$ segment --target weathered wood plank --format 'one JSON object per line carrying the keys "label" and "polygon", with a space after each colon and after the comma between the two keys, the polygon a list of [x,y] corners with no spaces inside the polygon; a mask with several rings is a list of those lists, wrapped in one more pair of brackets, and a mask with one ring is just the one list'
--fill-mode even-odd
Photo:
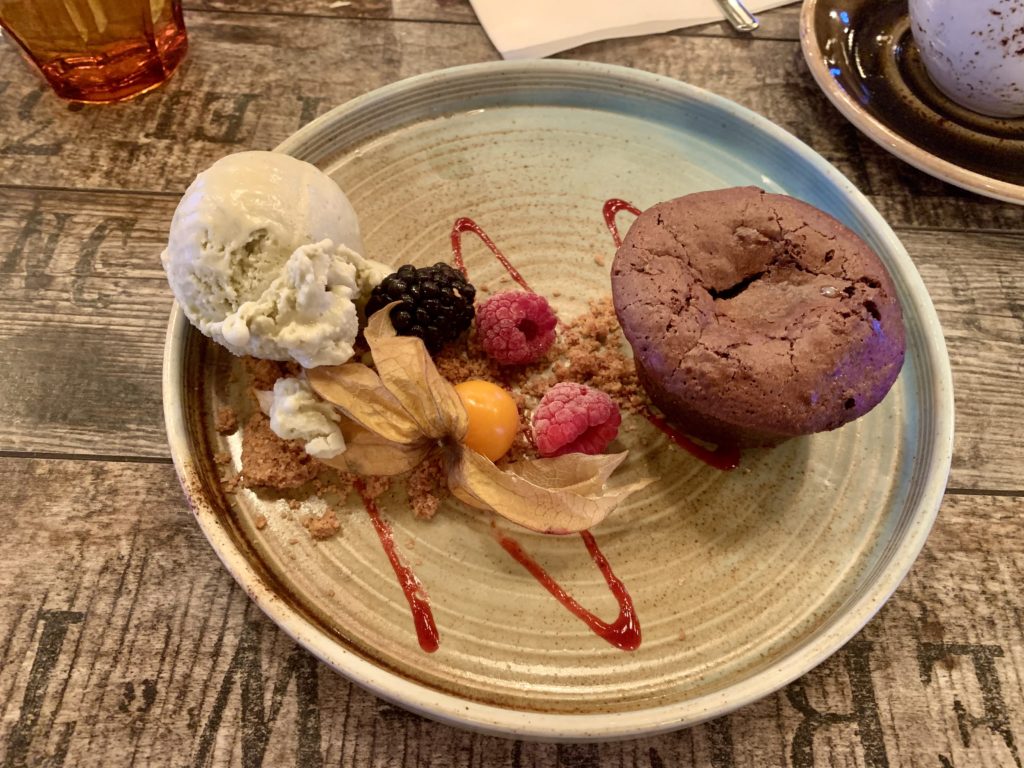
{"label": "weathered wood plank", "polygon": [[[0,44],[0,349],[0,490],[10,509],[0,544],[0,766],[188,765],[521,768],[811,766],[1022,766],[1024,731],[1024,607],[1020,593],[1024,555],[1020,392],[1024,391],[1024,307],[1019,253],[1024,245],[1024,209],[962,192],[909,168],[857,133],[816,90],[796,46],[798,5],[767,14],[755,39],[742,39],[724,24],[585,46],[562,55],[639,67],[695,83],[761,112],[803,139],[852,178],[897,229],[938,306],[953,364],[958,414],[951,488],[932,537],[906,581],[875,620],[842,651],[789,688],[711,724],[657,738],[602,745],[540,745],[477,736],[411,716],[350,685],[299,649],[256,610],[228,576],[190,518],[169,464],[160,414],[160,356],[170,297],[157,259],[176,198],[197,170],[228,151],[271,147],[304,123],[346,99],[402,77],[445,66],[497,58],[465,0],[352,0],[269,0],[265,3],[187,0],[192,49],[187,64],[168,86],[127,105],[70,108],[50,95],[8,45]],[[73,460],[82,454],[135,460]]]}
{"label": "weathered wood plank", "polygon": [[[785,690],[714,723],[657,738],[590,746],[525,744],[464,733],[403,712],[352,686],[298,648],[255,609],[228,576],[190,518],[170,465],[6,459],[0,459],[0,487],[10,489],[8,522],[0,546],[0,754],[4,765],[146,766],[269,765],[570,767],[749,766],[781,765],[1010,766],[1019,758],[1024,721],[1022,598],[1015,586],[1024,576],[1024,534],[1017,523],[1024,509],[1021,497],[952,496],[946,499],[934,533],[909,577],[877,618],[840,653]],[[45,550],[62,556],[39,559]]]}
{"label": "weathered wood plank", "polygon": [[[8,364],[0,368],[0,391],[5,393],[0,431],[0,450],[164,457],[167,451],[161,416],[160,373],[163,339],[171,298],[158,258],[176,201],[173,196],[0,190],[0,243],[8,243],[0,253],[0,299],[5,305],[5,321],[0,328],[0,353]],[[1024,338],[1024,285],[1018,255],[1024,245],[1024,236],[994,233],[935,232],[910,229],[899,234],[921,270],[940,315],[953,363],[957,401],[957,431],[952,486],[993,490],[1020,489],[1024,448],[1018,434],[1020,394],[1024,387],[1019,351]]]}
{"label": "weathered wood plank", "polygon": [[176,201],[171,197],[0,191],[0,244],[0,293],[6,306],[0,329],[3,365],[0,369],[0,449],[148,456],[167,456],[160,397],[161,349],[172,300],[159,259]]}
{"label": "weathered wood plank", "polygon": [[671,34],[677,35],[713,36],[724,37],[736,40],[758,39],[799,41],[799,28],[800,6],[798,3],[757,14],[760,25],[754,33],[739,33],[726,21],[682,29]]}
{"label": "weathered wood plank", "polygon": [[[305,16],[393,20],[398,21],[434,21],[454,23],[477,24],[477,17],[468,0],[358,0],[335,2],[328,0],[272,0],[268,2],[228,2],[224,0],[186,0],[183,4],[187,12],[212,11],[247,13],[279,13]],[[760,28],[749,37],[758,38],[798,40],[800,5],[795,4],[759,14]],[[681,29],[674,34],[717,36],[742,38],[747,36],[735,32],[728,23],[722,22]]]}
{"label": "weathered wood plank", "polygon": [[255,148],[269,149],[310,120],[335,105],[384,84],[435,68],[442,61],[452,65],[495,57],[481,30],[471,26],[197,12],[190,16],[191,48],[180,70],[164,88],[124,104],[78,108],[64,104],[44,90],[8,45],[0,49],[0,95],[0,172],[5,183],[38,186],[167,191],[181,192],[196,172],[227,152]]}
{"label": "weathered wood plank", "polygon": [[985,229],[1020,229],[1024,224],[1024,208],[986,199],[940,182],[894,158],[868,139],[843,118],[817,87],[797,46],[790,43],[761,40],[724,40],[671,36],[667,37],[646,37],[596,43],[577,49],[569,57],[611,62],[667,75],[704,88],[731,99],[772,120],[809,145],[853,181],[893,226],[945,227],[956,221],[957,227]]}
{"label": "weathered wood plank", "polygon": [[[956,422],[951,487],[1018,489],[1022,486],[1012,467],[1024,464],[1024,448],[1019,431],[1024,375],[1020,353],[1024,340],[1024,282],[1018,258],[1024,243],[1015,236],[962,232],[931,232],[919,230],[902,230],[898,233],[920,272],[939,315],[953,370]],[[994,257],[977,263],[978,247],[988,251]]]}
{"label": "weathered wood plank", "polygon": [[[0,175],[8,185],[180,192],[198,171],[223,154],[244,149],[272,147],[302,125],[337,104],[396,79],[447,66],[497,58],[481,29],[472,25],[422,23],[203,12],[191,13],[192,49],[184,67],[165,88],[123,105],[71,108],[48,94],[8,46],[0,49]],[[814,86],[797,47],[787,40],[744,40],[731,37],[674,34],[592,43],[562,56],[635,66],[705,87],[760,112],[803,139],[853,179],[895,226],[944,227],[954,221],[963,228],[1024,230],[1024,209],[957,191],[893,159],[849,125]]]}
{"label": "weathered wood plank", "polygon": [[183,5],[186,12],[186,25],[190,22],[192,12],[217,11],[244,13],[274,13],[305,16],[349,18],[364,18],[403,21],[436,21],[471,24],[476,24],[476,17],[468,0],[353,0],[336,2],[332,0],[269,0],[265,2],[218,0],[184,0]]}

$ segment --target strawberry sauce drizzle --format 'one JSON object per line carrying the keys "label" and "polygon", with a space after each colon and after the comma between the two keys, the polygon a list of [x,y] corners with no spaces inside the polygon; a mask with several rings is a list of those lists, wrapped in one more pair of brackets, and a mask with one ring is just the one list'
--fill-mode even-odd
{"label": "strawberry sauce drizzle", "polygon": [[[720,445],[714,450],[703,447],[672,426],[661,416],[646,408],[644,414],[649,421],[676,444],[680,448],[711,467],[724,471],[735,469],[740,463],[740,450]],[[626,200],[614,198],[606,201],[603,206],[603,216],[616,248],[623,244],[615,219],[617,213],[624,210],[637,216],[642,212]]]}
{"label": "strawberry sauce drizzle", "polygon": [[597,565],[619,606],[619,614],[615,621],[608,623],[603,621],[586,609],[560,586],[539,563],[524,551],[518,542],[505,536],[499,536],[499,544],[520,564],[562,605],[581,620],[597,635],[616,648],[629,651],[635,650],[641,645],[641,630],[632,600],[625,586],[615,575],[609,563],[600,550],[594,537],[588,530],[579,532],[593,561]]}
{"label": "strawberry sauce drizzle", "polygon": [[672,426],[663,417],[646,408],[644,414],[648,420],[679,447],[706,464],[716,469],[727,471],[737,468],[740,462],[740,449],[719,446],[712,450],[697,443]]}
{"label": "strawberry sauce drizzle", "polygon": [[[587,625],[595,634],[616,648],[629,651],[639,648],[642,638],[640,625],[631,596],[622,581],[617,578],[590,531],[581,531],[580,535],[592,560],[598,567],[619,607],[619,615],[612,623],[605,622],[586,609],[574,598],[535,560],[513,539],[502,535],[497,538],[507,553],[523,566],[558,602]],[[439,648],[439,636],[428,599],[419,580],[409,566],[402,562],[395,547],[393,529],[381,515],[376,503],[368,496],[362,480],[354,484],[362,497],[365,507],[410,607],[419,643],[422,649],[430,654]],[[643,415],[679,447],[713,468],[730,471],[739,465],[739,450],[720,446],[713,450],[701,446],[667,423],[664,418],[647,408]],[[454,266],[464,275],[468,276],[462,253],[462,233],[474,233],[492,253],[514,281],[528,291],[533,291],[525,280],[482,228],[471,219],[462,216],[454,223],[450,235]],[[603,216],[616,247],[623,243],[614,217],[623,210],[638,216],[641,211],[628,202],[620,199],[609,199],[603,205]]]}
{"label": "strawberry sauce drizzle", "polygon": [[480,226],[470,218],[462,217],[454,222],[450,235],[454,266],[468,279],[468,274],[463,260],[461,239],[463,233],[468,232],[475,234],[492,253],[498,261],[506,270],[512,279],[528,292],[533,292],[526,281]]}
{"label": "strawberry sauce drizzle", "polygon": [[[620,609],[618,618],[610,624],[603,621],[587,610],[558,584],[515,540],[505,536],[499,536],[500,545],[530,573],[551,594],[567,609],[579,618],[597,635],[615,647],[625,650],[635,650],[641,644],[641,631],[632,600],[625,586],[614,574],[609,563],[600,550],[592,534],[588,531],[581,531],[581,536],[591,557],[600,570]],[[514,281],[528,291],[533,291],[525,280],[482,228],[471,219],[463,217],[458,219],[453,226],[450,234],[454,266],[468,278],[467,270],[462,256],[461,237],[464,232],[473,232],[492,253]],[[609,226],[616,237],[613,218]],[[627,202],[622,204],[637,213]]]}
{"label": "strawberry sauce drizzle", "polygon": [[614,243],[616,247],[622,246],[622,238],[618,229],[615,218],[619,211],[625,210],[631,213],[635,216],[639,216],[641,211],[630,203],[620,199],[614,198],[606,201],[603,206],[603,215],[606,225],[610,232]]}
{"label": "strawberry sauce drizzle", "polygon": [[365,485],[361,480],[357,480],[354,485],[361,497],[385,553],[388,558],[410,607],[419,644],[423,651],[430,653],[435,652],[439,646],[439,635],[428,599],[421,583],[411,568],[402,561],[396,549],[392,527],[382,516],[374,500],[367,495]]}

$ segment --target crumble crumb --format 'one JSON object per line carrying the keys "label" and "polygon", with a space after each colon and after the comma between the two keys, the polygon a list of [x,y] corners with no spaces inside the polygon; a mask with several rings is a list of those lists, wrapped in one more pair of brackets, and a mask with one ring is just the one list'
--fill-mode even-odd
{"label": "crumble crumb", "polygon": [[[611,396],[625,412],[641,412],[648,402],[639,381],[615,315],[611,297],[590,301],[589,309],[580,316],[560,323],[556,341],[543,360],[529,366],[501,366],[488,358],[471,332],[433,358],[440,374],[454,384],[469,379],[482,379],[499,385],[512,393],[519,411],[519,428],[511,450],[498,464],[504,465],[537,455],[532,433],[532,412],[545,392],[560,381],[574,381],[598,388]],[[350,473],[337,471],[309,457],[298,442],[281,440],[270,431],[267,417],[258,412],[246,423],[242,444],[243,474],[233,482],[284,490],[308,483],[320,498],[333,493],[341,503],[359,478],[369,499],[377,498],[390,488],[392,477],[357,477]],[[442,460],[436,455],[396,480],[405,486],[414,514],[421,519],[431,519],[449,494]],[[245,362],[253,389],[270,389],[278,377],[295,373],[295,366],[249,358]],[[341,529],[336,512],[330,508],[320,516],[309,516],[301,522],[315,540],[327,539]],[[290,499],[283,514],[287,516],[303,507],[299,499]]]}
{"label": "crumble crumb", "polygon": [[234,433],[238,427],[238,417],[235,409],[229,406],[223,406],[218,408],[215,415],[214,424],[216,431],[222,435],[228,435]]}
{"label": "crumble crumb", "polygon": [[376,499],[390,488],[392,478],[385,476],[365,476],[363,480],[366,496],[370,499]]}
{"label": "crumble crumb", "polygon": [[595,264],[602,267],[605,266],[605,257],[600,254],[596,254],[593,258]]}
{"label": "crumble crumb", "polygon": [[268,523],[266,516],[260,513],[255,516],[253,521],[254,525],[257,530],[261,530],[265,529]]}
{"label": "crumble crumb", "polygon": [[541,360],[533,364],[521,366],[503,366],[490,359],[483,349],[474,333],[458,343],[448,345],[438,354],[434,356],[434,363],[441,375],[454,384],[470,379],[482,379],[511,390],[519,389],[532,379],[549,368],[556,357],[559,349],[557,341]]}
{"label": "crumble crumb", "polygon": [[246,425],[242,439],[242,475],[245,483],[251,486],[285,489],[298,487],[311,480],[318,474],[321,465],[306,453],[301,443],[296,441],[284,441],[271,431],[268,417],[258,411],[252,415]]}
{"label": "crumble crumb", "polygon": [[358,478],[354,473],[332,469],[323,482],[323,492],[335,494],[340,499],[345,499],[353,488]]}
{"label": "crumble crumb", "polygon": [[286,374],[284,365],[280,362],[249,357],[245,357],[241,359],[248,375],[251,388],[255,390],[272,390],[275,382]]}
{"label": "crumble crumb", "polygon": [[554,367],[555,380],[560,381],[570,380],[589,385],[605,392],[625,410],[635,413],[644,409],[649,401],[638,379],[633,361],[624,351],[624,341],[611,298],[607,297],[590,301],[590,311],[579,316],[565,325],[562,332],[562,341],[564,364]]}
{"label": "crumble crumb", "polygon": [[340,530],[341,526],[334,509],[329,507],[319,516],[309,516],[302,520],[303,526],[307,529],[314,540],[324,540],[333,536]]}
{"label": "crumble crumb", "polygon": [[216,464],[223,466],[231,464],[232,458],[229,451],[219,451],[213,455],[213,459]]}
{"label": "crumble crumb", "polygon": [[488,359],[473,334],[458,344],[449,345],[433,359],[441,375],[453,383],[474,379],[490,381],[510,391],[516,401],[520,416],[520,425],[513,445],[503,462],[517,461],[535,454],[532,431],[532,410],[550,387],[562,381],[578,382],[605,391],[625,412],[640,413],[648,404],[647,396],[639,382],[632,358],[627,351],[610,296],[590,301],[587,312],[560,324],[555,343],[541,361],[529,366],[501,366]]}
{"label": "crumble crumb", "polygon": [[443,481],[445,473],[441,456],[433,456],[422,462],[410,472],[407,483],[408,492],[412,509],[417,518],[430,519],[435,515],[443,498],[449,494],[447,486]]}

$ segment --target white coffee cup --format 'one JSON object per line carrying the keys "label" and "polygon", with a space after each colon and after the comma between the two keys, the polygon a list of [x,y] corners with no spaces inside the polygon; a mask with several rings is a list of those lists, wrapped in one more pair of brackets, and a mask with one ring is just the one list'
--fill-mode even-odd
{"label": "white coffee cup", "polygon": [[995,117],[1024,117],[1024,0],[908,0],[912,33],[929,77],[940,90],[953,101],[973,111]]}

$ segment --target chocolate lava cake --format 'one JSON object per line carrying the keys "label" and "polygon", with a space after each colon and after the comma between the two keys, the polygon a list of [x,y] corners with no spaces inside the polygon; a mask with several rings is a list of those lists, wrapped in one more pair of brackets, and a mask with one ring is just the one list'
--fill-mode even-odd
{"label": "chocolate lava cake", "polygon": [[863,240],[831,216],[800,200],[746,186],[692,194],[653,206],[637,218],[615,255],[611,278],[616,315],[633,350],[638,376],[653,402],[684,432],[716,443],[743,447],[773,445],[791,437],[834,429],[868,412],[884,398],[898,376],[904,359],[905,339],[902,315],[892,280],[878,258]]}

